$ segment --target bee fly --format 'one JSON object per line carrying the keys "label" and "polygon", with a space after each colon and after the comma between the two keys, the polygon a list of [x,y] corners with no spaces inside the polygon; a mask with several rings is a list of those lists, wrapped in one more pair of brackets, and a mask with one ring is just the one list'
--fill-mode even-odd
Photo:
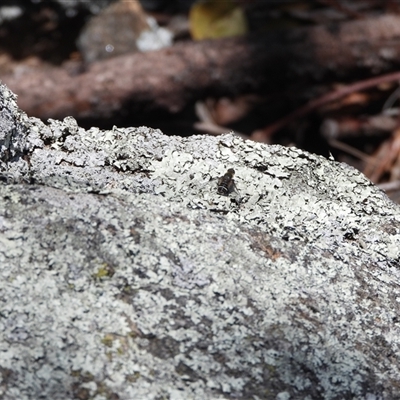
{"label": "bee fly", "polygon": [[225,174],[225,175],[219,178],[217,192],[221,195],[228,195],[234,190],[236,190],[236,186],[233,178],[235,173],[234,169],[230,168]]}

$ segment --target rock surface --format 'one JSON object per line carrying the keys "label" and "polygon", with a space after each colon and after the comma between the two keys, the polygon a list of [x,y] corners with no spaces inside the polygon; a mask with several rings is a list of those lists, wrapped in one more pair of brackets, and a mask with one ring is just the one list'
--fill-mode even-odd
{"label": "rock surface", "polygon": [[[4,86],[0,87],[0,395],[4,400],[63,399],[127,400],[138,399],[396,399],[400,397],[400,209],[362,175],[352,168],[297,149],[264,145],[242,140],[230,134],[219,137],[196,136],[188,138],[166,137],[159,131],[147,128],[100,130],[95,128],[85,131],[71,117],[46,124],[19,111],[13,94]],[[230,168],[235,168],[235,188],[226,196],[217,193],[218,180]]]}

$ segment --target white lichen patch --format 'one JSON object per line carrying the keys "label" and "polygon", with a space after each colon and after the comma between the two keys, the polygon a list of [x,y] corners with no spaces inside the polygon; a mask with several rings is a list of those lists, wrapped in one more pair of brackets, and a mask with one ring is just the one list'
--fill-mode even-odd
{"label": "white lichen patch", "polygon": [[[46,125],[18,111],[13,95],[1,86],[0,145],[1,173],[0,198],[0,397],[7,400],[48,398],[113,399],[339,399],[394,399],[400,397],[400,303],[398,294],[400,274],[400,209],[354,169],[293,148],[285,148],[244,141],[230,134],[216,138],[201,136],[186,138],[168,137],[151,128],[115,128],[109,131],[80,129],[72,117]],[[224,195],[218,194],[218,179],[233,167],[235,186]]]}

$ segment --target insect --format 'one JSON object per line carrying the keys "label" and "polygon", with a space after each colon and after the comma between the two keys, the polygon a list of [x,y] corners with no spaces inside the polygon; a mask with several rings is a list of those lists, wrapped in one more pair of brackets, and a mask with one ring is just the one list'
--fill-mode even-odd
{"label": "insect", "polygon": [[232,191],[236,189],[236,186],[233,178],[235,173],[234,169],[230,168],[225,174],[225,175],[221,177],[218,181],[218,186],[217,190],[218,194],[223,195],[227,195],[231,193]]}

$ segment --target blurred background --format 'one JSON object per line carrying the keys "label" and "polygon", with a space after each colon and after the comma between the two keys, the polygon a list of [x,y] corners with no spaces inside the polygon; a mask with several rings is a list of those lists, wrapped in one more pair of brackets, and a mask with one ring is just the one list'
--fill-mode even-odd
{"label": "blurred background", "polygon": [[165,134],[187,136],[200,133],[217,136],[230,131],[246,139],[301,148],[352,165],[381,187],[395,202],[400,202],[400,1],[370,0],[349,1],[331,0],[306,1],[216,0],[149,0],[133,1],[111,0],[83,1],[2,0],[0,7],[0,80],[18,95],[18,104],[27,114],[44,120],[74,116],[82,127],[97,126],[103,128],[144,125],[161,129]]}

